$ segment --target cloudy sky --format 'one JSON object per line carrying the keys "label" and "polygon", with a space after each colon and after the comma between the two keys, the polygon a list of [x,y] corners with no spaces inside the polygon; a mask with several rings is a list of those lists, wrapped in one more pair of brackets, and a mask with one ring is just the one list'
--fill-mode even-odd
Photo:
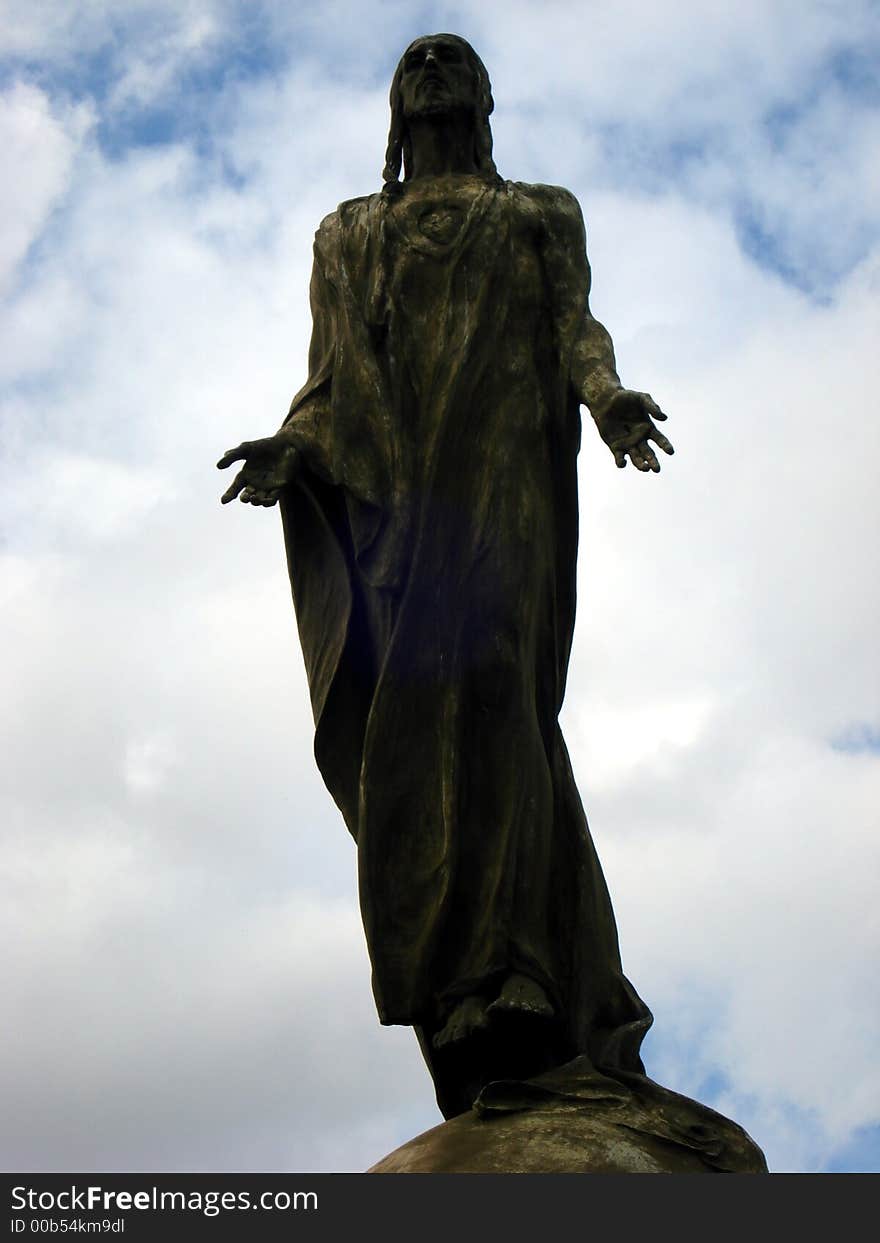
{"label": "cloudy sky", "polygon": [[483,56],[493,80],[495,153],[502,176],[569,186],[583,205],[594,272],[593,311],[612,331],[624,382],[660,400],[677,453],[656,477],[618,469],[588,421],[581,458],[580,607],[563,727],[617,912],[625,969],[657,1017],[643,1050],[651,1076],[734,1117],[756,1138],[775,1171],[880,1170],[878,815],[880,800],[877,337],[880,284],[880,13],[870,0],[588,0],[462,4],[332,0],[3,0],[0,75],[0,393],[3,742],[0,761],[3,944],[2,1169],[358,1171],[441,1118],[411,1031],[378,1026],[357,907],[354,849],[311,759],[311,721],[276,512],[221,505],[216,459],[229,445],[274,431],[305,374],[311,246],[316,223],[341,200],[378,189],[387,132],[387,90],[395,62],[412,37],[441,29],[464,34]]}

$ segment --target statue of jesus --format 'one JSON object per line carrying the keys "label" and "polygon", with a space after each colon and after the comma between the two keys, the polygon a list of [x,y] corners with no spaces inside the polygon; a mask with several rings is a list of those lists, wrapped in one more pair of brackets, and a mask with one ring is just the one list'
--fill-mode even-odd
{"label": "statue of jesus", "polygon": [[382,191],[344,203],[321,223],[315,238],[309,375],[277,434],[230,449],[217,465],[243,464],[222,500],[281,507],[289,571],[315,720],[315,754],[321,773],[357,844],[360,898],[380,1021],[415,1027],[446,1118],[467,1111],[485,1083],[504,1078],[524,1080],[577,1059],[605,1076],[643,1074],[639,1048],[652,1016],[622,972],[613,912],[558,724],[573,634],[578,530],[576,460],[584,405],[619,467],[658,472],[656,451],[674,451],[655,423],[666,417],[649,395],[621,387],[609,334],[589,311],[590,274],[580,208],[566,189],[501,180],[492,159],[490,80],[480,59],[464,39],[445,33],[417,39],[403,54],[391,86],[391,124]]}

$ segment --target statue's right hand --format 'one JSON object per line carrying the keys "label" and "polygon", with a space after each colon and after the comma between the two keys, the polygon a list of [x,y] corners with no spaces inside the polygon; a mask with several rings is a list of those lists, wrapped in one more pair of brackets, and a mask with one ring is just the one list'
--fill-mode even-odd
{"label": "statue's right hand", "polygon": [[284,488],[296,474],[299,455],[297,449],[281,434],[257,440],[243,442],[235,448],[227,451],[216,464],[219,469],[225,469],[237,460],[245,463],[221,498],[221,503],[225,504],[238,497],[242,502],[262,506],[271,506],[275,504]]}

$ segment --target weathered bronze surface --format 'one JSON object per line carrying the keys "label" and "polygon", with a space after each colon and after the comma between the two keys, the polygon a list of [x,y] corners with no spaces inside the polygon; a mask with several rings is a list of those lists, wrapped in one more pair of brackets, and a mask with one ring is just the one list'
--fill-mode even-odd
{"label": "weathered bronze surface", "polygon": [[575,1061],[605,1077],[645,1075],[638,1050],[652,1015],[622,973],[613,911],[558,724],[573,633],[578,529],[576,463],[584,404],[618,465],[658,472],[654,446],[673,453],[654,421],[666,418],[651,397],[620,386],[610,336],[588,311],[590,278],[580,206],[564,188],[503,181],[494,167],[489,119],[493,104],[487,71],[468,44],[451,34],[416,39],[398,65],[391,88],[391,125],[382,192],[341,204],[317,229],[311,290],[313,329],[308,376],[278,434],[229,450],[217,465],[245,462],[223,499],[281,506],[291,583],[314,711],[316,761],[357,845],[361,904],[380,1020],[415,1027],[446,1118],[468,1111],[487,1083],[521,1082]]}

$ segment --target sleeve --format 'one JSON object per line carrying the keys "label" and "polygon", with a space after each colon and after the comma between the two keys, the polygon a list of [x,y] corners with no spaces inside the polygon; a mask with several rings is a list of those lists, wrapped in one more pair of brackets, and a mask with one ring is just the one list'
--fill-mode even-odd
{"label": "sleeve", "polygon": [[612,340],[606,329],[591,313],[589,303],[591,272],[586,250],[586,235],[581,209],[574,195],[561,187],[534,187],[540,191],[543,201],[543,228],[542,245],[545,269],[554,304],[560,342],[561,363],[575,399],[594,411],[620,386]]}
{"label": "sleeve", "polygon": [[334,482],[332,433],[331,394],[337,342],[337,322],[336,301],[332,280],[328,274],[329,260],[327,241],[335,216],[330,216],[323,221],[316,234],[313,267],[310,285],[310,303],[313,326],[308,358],[309,372],[306,382],[294,397],[282,427],[284,433],[302,453],[310,468],[327,482]]}

